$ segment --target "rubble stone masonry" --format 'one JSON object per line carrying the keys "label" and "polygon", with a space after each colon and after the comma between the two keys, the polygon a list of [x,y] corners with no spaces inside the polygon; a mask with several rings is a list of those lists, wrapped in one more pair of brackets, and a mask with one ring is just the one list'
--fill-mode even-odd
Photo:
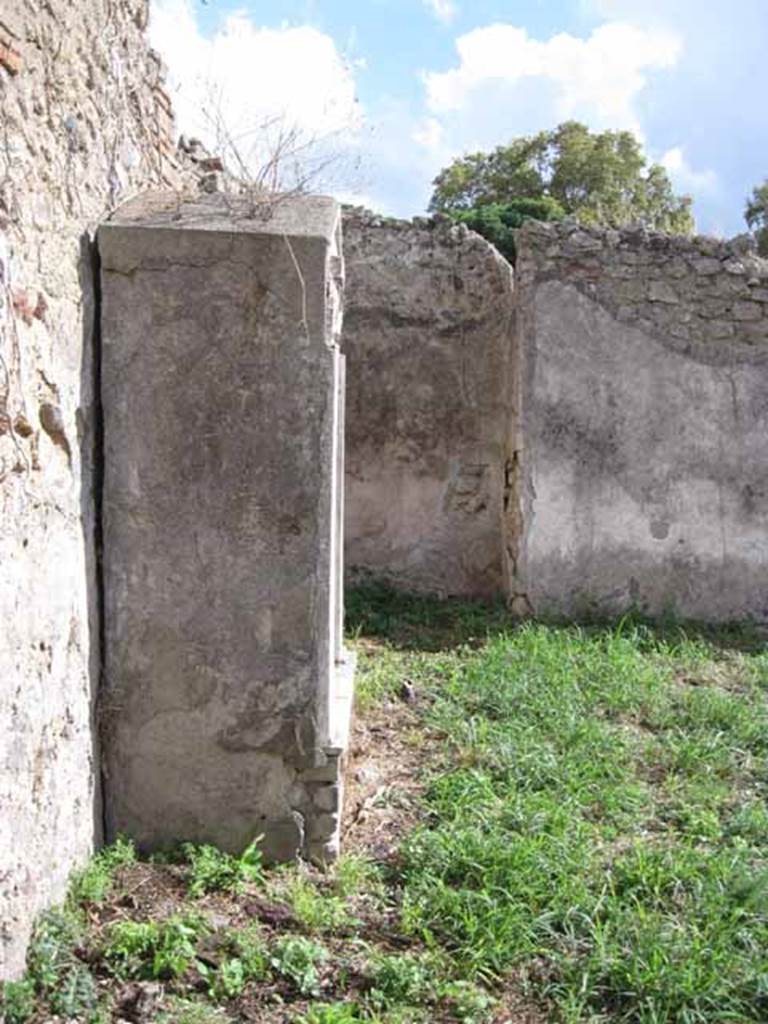
{"label": "rubble stone masonry", "polygon": [[87,858],[101,829],[93,720],[99,641],[94,545],[95,357],[93,341],[95,307],[92,231],[108,211],[128,195],[151,184],[173,186],[177,181],[169,101],[162,87],[162,67],[145,42],[148,0],[4,0],[0,9],[0,573],[0,978],[19,974],[34,913],[64,893],[68,873]]}

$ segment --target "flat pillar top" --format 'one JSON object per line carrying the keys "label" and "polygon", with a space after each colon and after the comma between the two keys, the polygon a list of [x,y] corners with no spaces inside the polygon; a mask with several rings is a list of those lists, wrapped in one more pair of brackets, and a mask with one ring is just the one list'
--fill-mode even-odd
{"label": "flat pillar top", "polygon": [[120,227],[157,228],[262,234],[292,237],[312,237],[332,242],[340,218],[340,206],[335,199],[325,196],[279,194],[254,197],[221,193],[187,196],[168,191],[149,191],[133,198],[119,207],[101,228]]}

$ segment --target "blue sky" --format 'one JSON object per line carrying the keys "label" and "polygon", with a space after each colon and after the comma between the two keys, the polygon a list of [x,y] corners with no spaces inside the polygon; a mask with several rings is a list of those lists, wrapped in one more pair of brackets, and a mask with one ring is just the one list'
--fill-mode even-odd
{"label": "blue sky", "polygon": [[291,140],[307,161],[330,152],[335,158],[317,178],[317,186],[398,216],[422,213],[430,197],[432,177],[453,157],[475,149],[489,149],[517,135],[542,130],[572,116],[596,129],[627,128],[637,132],[650,158],[665,163],[678,191],[693,194],[699,231],[728,235],[744,231],[743,210],[747,194],[768,176],[768,0],[588,0],[246,0],[153,0],[151,34],[167,63],[181,130],[202,136],[214,147],[224,133],[237,139],[252,167],[263,165],[265,138],[272,149],[291,126]]}

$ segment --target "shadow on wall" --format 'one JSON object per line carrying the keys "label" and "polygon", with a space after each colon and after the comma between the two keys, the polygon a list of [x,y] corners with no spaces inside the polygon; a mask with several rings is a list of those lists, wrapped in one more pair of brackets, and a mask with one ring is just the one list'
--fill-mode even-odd
{"label": "shadow on wall", "polygon": [[101,563],[101,509],[103,474],[103,424],[100,394],[100,341],[99,318],[100,309],[99,256],[95,239],[86,230],[80,237],[78,273],[82,299],[82,332],[80,382],[80,402],[77,419],[81,474],[80,485],[80,511],[85,563],[88,616],[90,701],[91,709],[91,756],[94,772],[93,834],[97,846],[103,841],[104,833],[99,730],[99,692],[103,663],[103,593]]}

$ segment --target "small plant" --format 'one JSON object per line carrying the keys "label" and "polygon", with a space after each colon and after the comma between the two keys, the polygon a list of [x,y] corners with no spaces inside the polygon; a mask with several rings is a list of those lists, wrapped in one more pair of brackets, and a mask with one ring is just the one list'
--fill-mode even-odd
{"label": "small plant", "polygon": [[108,933],[108,942],[103,951],[104,958],[112,971],[117,977],[123,979],[140,976],[144,969],[145,963],[159,943],[159,925],[155,922],[120,921],[111,926]]}
{"label": "small plant", "polygon": [[378,896],[382,894],[383,888],[380,868],[367,857],[355,854],[344,854],[339,859],[335,866],[333,874],[333,885],[338,894],[344,898],[363,893],[368,893]]}
{"label": "small plant", "polygon": [[86,1024],[112,1024],[113,1017],[112,1012],[111,1001],[107,998],[100,1002],[93,1011],[90,1012],[86,1019]]}
{"label": "small plant", "polygon": [[34,983],[27,977],[18,981],[8,981],[3,984],[2,993],[2,1000],[0,1004],[0,1019],[7,1024],[24,1024],[32,1016],[36,1004]]}
{"label": "small plant", "polygon": [[220,1009],[201,1002],[183,998],[175,997],[168,1001],[169,1009],[158,1017],[157,1024],[230,1024],[230,1018]]}
{"label": "small plant", "polygon": [[371,974],[370,1002],[377,1009],[384,1009],[401,1004],[417,1004],[427,1002],[433,995],[429,971],[423,961],[413,956],[407,955],[390,956],[382,955],[373,960]]}
{"label": "small plant", "polygon": [[208,984],[208,995],[215,1000],[235,998],[241,994],[248,982],[265,980],[269,975],[269,956],[258,926],[251,926],[242,930],[230,930],[222,936],[221,948],[225,956],[218,966],[213,968],[202,962],[197,963],[200,973]]}
{"label": "small plant", "polygon": [[258,925],[250,925],[242,929],[233,929],[225,934],[226,946],[231,955],[241,961],[249,980],[263,980],[269,976],[269,954],[260,929]]}
{"label": "small plant", "polygon": [[136,853],[133,843],[124,836],[118,836],[114,843],[97,853],[85,868],[74,874],[70,886],[70,899],[76,903],[99,903],[109,895],[113,885],[115,872],[118,868],[135,863]]}
{"label": "small plant", "polygon": [[208,995],[216,1001],[233,999],[239,996],[245,988],[248,979],[242,960],[235,958],[230,958],[222,961],[217,968],[212,968],[202,962],[198,962],[198,970],[208,984]]}
{"label": "small plant", "polygon": [[290,901],[294,914],[301,924],[309,931],[331,932],[348,927],[352,924],[352,920],[344,904],[343,900],[336,896],[324,894],[306,879],[298,878],[291,883],[288,892]]}
{"label": "small plant", "polygon": [[278,974],[290,981],[302,996],[316,996],[319,991],[319,977],[318,966],[327,959],[328,954],[326,948],[304,937],[286,937],[279,940],[274,948],[271,965]]}
{"label": "small plant", "polygon": [[450,1007],[453,1016],[463,1024],[485,1024],[490,1018],[493,1005],[493,1001],[489,994],[474,984],[462,981],[450,981],[438,986],[438,998]]}
{"label": "small plant", "polygon": [[87,1013],[90,1019],[90,1011],[95,1010],[98,1000],[98,992],[94,978],[88,969],[82,963],[75,963],[68,971],[60,977],[57,987],[47,992],[47,1003],[53,1013],[67,1019],[81,1017]]}
{"label": "small plant", "polygon": [[359,1010],[356,1004],[344,1003],[322,1004],[317,1003],[309,1007],[306,1013],[296,1020],[296,1024],[358,1024],[362,1019],[359,1014]]}
{"label": "small plant", "polygon": [[172,917],[163,922],[143,922],[125,921],[114,924],[110,929],[108,943],[104,950],[104,957],[113,973],[121,979],[136,978],[161,980],[179,977],[196,961],[196,942],[207,930],[206,922],[199,915],[187,914]]}
{"label": "small plant", "polygon": [[189,880],[189,892],[194,897],[200,897],[208,893],[221,891],[235,893],[242,891],[246,883],[260,882],[263,878],[261,851],[258,846],[259,838],[250,843],[239,857],[226,853],[209,844],[198,845],[187,843],[182,844],[182,852],[190,867]]}
{"label": "small plant", "polygon": [[78,914],[66,906],[48,911],[38,921],[33,933],[28,954],[28,980],[53,1013],[68,1017],[86,1014],[97,1005],[97,991],[94,979],[86,966],[78,957],[76,950],[83,936],[83,925]]}
{"label": "small plant", "polygon": [[74,952],[82,937],[83,926],[79,915],[64,908],[55,908],[42,915],[38,920],[34,929],[27,957],[28,973],[38,990],[53,989],[58,983],[60,978],[79,962]]}

